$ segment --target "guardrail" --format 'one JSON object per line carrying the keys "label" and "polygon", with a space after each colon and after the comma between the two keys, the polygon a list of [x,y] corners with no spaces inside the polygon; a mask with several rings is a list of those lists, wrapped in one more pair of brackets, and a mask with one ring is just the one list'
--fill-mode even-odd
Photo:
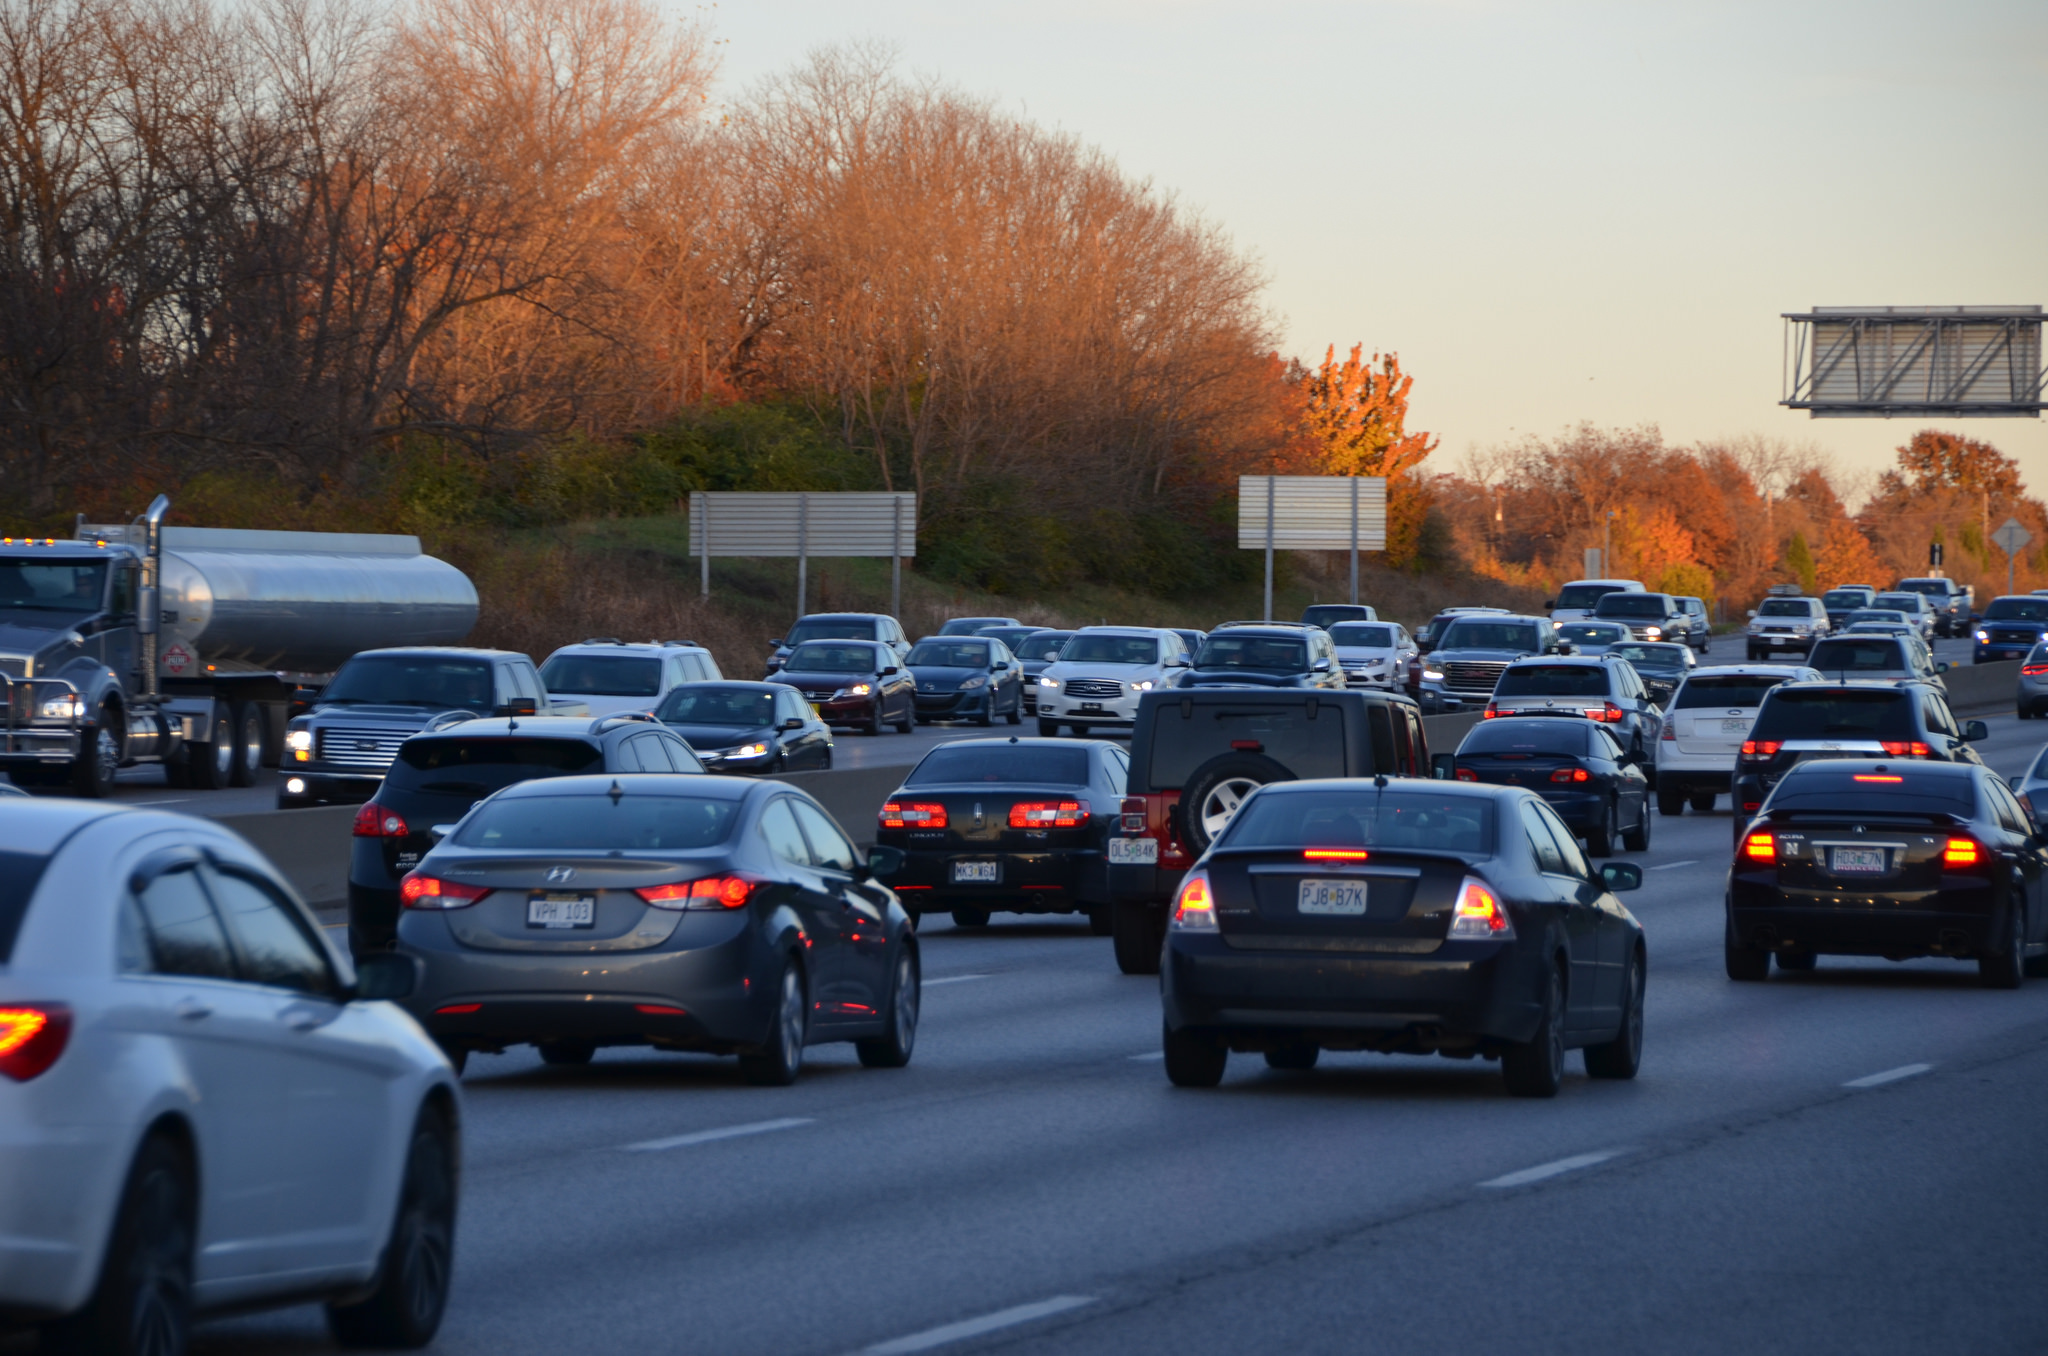
{"label": "guardrail", "polygon": [[2015,702],[2021,665],[2019,661],[2000,661],[1990,663],[1957,665],[1942,674],[1951,708],[1956,711],[1983,711],[1998,707],[2012,707]]}

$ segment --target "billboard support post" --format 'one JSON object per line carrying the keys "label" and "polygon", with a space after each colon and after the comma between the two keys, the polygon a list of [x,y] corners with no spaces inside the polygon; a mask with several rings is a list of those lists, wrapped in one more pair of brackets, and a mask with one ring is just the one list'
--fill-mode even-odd
{"label": "billboard support post", "polygon": [[807,613],[807,599],[806,595],[808,542],[808,508],[809,494],[798,493],[797,557],[797,613],[800,618]]}
{"label": "billboard support post", "polygon": [[1264,599],[1263,620],[1272,621],[1273,600],[1275,491],[1274,477],[1267,477],[1267,492],[1264,552]]}
{"label": "billboard support post", "polygon": [[701,530],[691,532],[700,559],[701,597],[707,601],[710,593],[710,562],[709,541],[710,513],[708,499],[704,492],[700,491],[694,496],[700,511]]}
{"label": "billboard support post", "polygon": [[1350,551],[1352,600],[1358,599],[1358,553],[1386,550],[1386,481],[1384,477],[1321,476],[1240,476],[1239,481],[1238,542],[1240,549],[1261,550],[1265,553],[1264,619],[1272,620],[1275,551],[1284,550]]}
{"label": "billboard support post", "polygon": [[901,576],[902,500],[896,499],[892,503],[891,597],[891,616],[901,618]]}
{"label": "billboard support post", "polygon": [[1350,604],[1357,605],[1359,601],[1359,492],[1358,477],[1350,477],[1350,555],[1349,562]]}
{"label": "billboard support post", "polygon": [[747,492],[697,491],[688,500],[690,546],[699,555],[701,594],[709,598],[711,556],[754,558],[795,557],[797,562],[797,601],[800,613],[808,607],[808,564],[810,556],[878,558],[888,554],[892,560],[892,607],[900,609],[901,563],[916,556],[917,496],[906,492]]}

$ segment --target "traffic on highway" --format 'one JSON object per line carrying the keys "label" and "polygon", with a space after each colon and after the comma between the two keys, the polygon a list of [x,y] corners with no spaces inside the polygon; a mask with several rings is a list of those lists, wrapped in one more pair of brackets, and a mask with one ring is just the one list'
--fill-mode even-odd
{"label": "traffic on highway", "polygon": [[[1794,1325],[1827,1308],[1840,1344],[1859,1349],[2024,1349],[2031,1326],[1999,1267],[1951,1276],[1924,1323],[1878,1329],[1855,1301],[1909,1281],[1922,1240],[1952,1229],[1989,1255],[2027,1256],[2047,1180],[2030,1143],[1987,1131],[1986,1102],[2047,1108],[2048,835],[2034,670],[2048,671],[2048,619],[2026,599],[1974,600],[1913,578],[1896,588],[1772,589],[1743,629],[1711,635],[1697,602],[1625,580],[1570,581],[1546,614],[1471,607],[1397,623],[1366,608],[1184,629],[961,618],[922,638],[880,613],[808,614],[775,639],[758,678],[690,642],[580,638],[543,657],[462,646],[465,579],[403,538],[326,543],[371,563],[346,591],[306,571],[303,630],[247,629],[224,557],[319,555],[318,534],[177,535],[157,505],[135,529],[0,545],[7,794],[0,797],[0,1350],[162,1353],[316,1349],[857,1351],[1351,1348],[1360,1325],[1403,1323],[1398,1349],[1448,1350],[1550,1331],[1558,1247],[1617,1304],[1645,1244],[1705,1285],[1733,1237],[1805,1279],[1780,1294],[1745,1294],[1740,1322],[1702,1290],[1692,1339],[1723,1350],[1760,1314]],[[1950,1190],[1965,1168],[2010,1175],[2005,1200]],[[255,845],[274,826],[303,846],[277,861]],[[331,858],[332,896],[298,885]]]}

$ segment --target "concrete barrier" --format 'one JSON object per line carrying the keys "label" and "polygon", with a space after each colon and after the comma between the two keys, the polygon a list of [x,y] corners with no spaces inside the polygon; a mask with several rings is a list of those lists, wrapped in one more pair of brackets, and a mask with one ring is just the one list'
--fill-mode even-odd
{"label": "concrete barrier", "polygon": [[2014,707],[2018,686],[2020,661],[2001,661],[1989,663],[1956,665],[1942,675],[1951,709],[1957,712],[1979,712]]}

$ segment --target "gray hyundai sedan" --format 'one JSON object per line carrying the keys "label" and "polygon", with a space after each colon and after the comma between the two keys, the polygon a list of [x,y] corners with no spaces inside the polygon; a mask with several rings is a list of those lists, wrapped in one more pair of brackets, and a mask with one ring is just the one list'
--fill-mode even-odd
{"label": "gray hyundai sedan", "polygon": [[398,947],[423,961],[424,979],[407,1006],[461,1068],[469,1052],[533,1042],[549,1064],[582,1064],[607,1044],[736,1055],[749,1082],[780,1085],[795,1081],[806,1044],[851,1040],[869,1067],[901,1067],[910,1060],[918,1018],[920,973],[915,933],[894,894],[876,878],[900,866],[900,853],[881,847],[864,857],[814,799],[781,783],[726,777],[645,774],[629,777],[579,776],[516,784],[477,804],[402,882]]}

